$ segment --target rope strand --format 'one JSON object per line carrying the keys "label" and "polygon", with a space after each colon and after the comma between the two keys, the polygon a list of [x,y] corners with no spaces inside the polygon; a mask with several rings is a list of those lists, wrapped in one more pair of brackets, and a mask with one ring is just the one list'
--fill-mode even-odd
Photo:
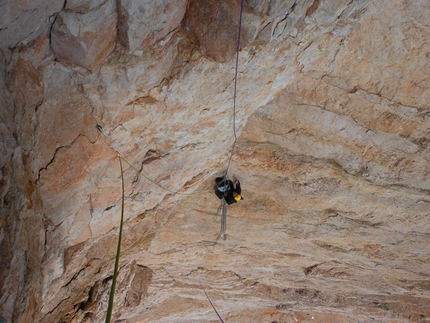
{"label": "rope strand", "polygon": [[117,251],[115,261],[113,277],[109,299],[107,313],[105,323],[110,323],[112,314],[113,308],[114,297],[117,279],[119,262],[121,249],[122,233],[123,229],[124,215],[124,202],[125,198],[124,191],[124,176],[122,164],[121,159],[122,158],[119,154],[118,156],[120,167],[121,174],[122,192],[121,215],[119,233],[118,238]]}
{"label": "rope strand", "polygon": [[[125,163],[129,165],[135,172],[143,177],[150,182],[164,190],[169,192],[173,194],[174,195],[178,194],[181,195],[193,195],[200,194],[203,192],[183,193],[179,191],[180,190],[176,191],[172,190],[162,185],[143,173],[143,172],[138,169],[134,166],[121,155],[117,150],[113,148],[111,143],[112,142],[108,143],[112,150],[117,154],[118,158],[122,159]],[[98,130],[106,140],[111,141],[111,139],[105,134],[104,133],[102,127],[99,125],[95,125]]]}
{"label": "rope strand", "polygon": [[215,312],[219,319],[222,323],[225,323],[221,316],[216,309],[207,293],[205,289],[202,285],[200,280],[199,278],[199,283],[201,288],[204,292],[205,295],[211,306]]}
{"label": "rope strand", "polygon": [[234,152],[237,140],[236,127],[236,108],[237,86],[238,70],[239,60],[240,44],[241,34],[242,16],[243,14],[244,0],[242,0],[241,3],[239,22],[238,32],[237,45],[236,56],[235,71],[234,84],[233,107],[233,128],[234,140],[231,151],[226,170],[224,176],[225,180],[227,178],[228,172]]}
{"label": "rope strand", "polygon": [[[174,194],[191,195],[171,190],[161,185],[141,172],[125,159],[114,149],[116,152],[119,160],[120,166],[122,186],[122,193],[121,216],[118,241],[112,284],[109,297],[108,308],[105,322],[110,323],[112,315],[115,290],[117,277],[121,246],[122,235],[124,216],[124,202],[125,198],[124,189],[124,173],[122,164],[122,160],[126,163],[139,174],[152,183],[167,191],[168,191]],[[244,1],[242,0],[241,3],[239,23],[237,44],[236,59],[234,83],[233,108],[233,128],[234,140],[224,177],[226,179],[237,141],[236,126],[236,107],[237,85],[238,67],[240,46],[241,30]],[[222,210],[222,215],[220,232],[214,246],[222,235],[225,240],[227,208],[225,199],[223,199]],[[199,280],[200,286],[204,292],[207,299],[221,322],[224,323],[224,321],[216,309],[206,291]],[[101,134],[106,138],[108,137],[104,134],[101,126],[97,125],[96,127]]]}

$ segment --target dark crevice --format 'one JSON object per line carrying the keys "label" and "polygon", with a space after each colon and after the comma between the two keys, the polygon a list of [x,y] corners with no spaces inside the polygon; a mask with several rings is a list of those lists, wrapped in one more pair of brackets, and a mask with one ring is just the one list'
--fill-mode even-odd
{"label": "dark crevice", "polygon": [[321,264],[317,264],[315,265],[314,265],[307,267],[304,269],[303,270],[303,271],[307,277],[310,274],[312,274],[312,271]]}
{"label": "dark crevice", "polygon": [[[48,34],[49,46],[52,50],[52,30],[55,23],[56,22],[58,13],[55,13],[49,17],[50,26],[48,28]],[[63,8],[64,10],[64,7]]]}
{"label": "dark crevice", "polygon": [[259,32],[260,35],[266,28],[272,24],[272,22],[269,22],[263,26]]}
{"label": "dark crevice", "polygon": [[116,43],[123,47],[124,49],[128,51],[130,50],[129,45],[129,40],[128,36],[129,26],[127,22],[129,17],[128,18],[128,13],[123,7],[120,0],[116,0],[117,21],[117,25],[116,27],[117,31],[116,38]]}
{"label": "dark crevice", "polygon": [[70,299],[70,296],[62,300],[50,311],[45,314],[42,318],[42,319],[48,316],[57,310],[57,308],[59,308],[62,303]]}
{"label": "dark crevice", "polygon": [[[140,173],[143,171],[144,165],[147,165],[157,160],[159,160],[164,157],[169,155],[169,153],[166,154],[156,149],[149,149],[145,155],[139,169],[138,170],[135,177],[132,182],[132,186],[134,187],[134,186],[138,181],[140,177]],[[132,191],[129,196],[133,194],[133,191]],[[162,179],[158,180],[161,181]]]}
{"label": "dark crevice", "polygon": [[105,208],[103,212],[109,211],[110,210],[116,206],[117,205],[110,205],[112,206],[107,206],[109,207]]}
{"label": "dark crevice", "polygon": [[354,0],[351,0],[346,6],[344,10],[338,15],[338,19],[339,18],[343,16],[346,11],[347,13],[348,8],[352,5],[350,4],[353,4]]}
{"label": "dark crevice", "polygon": [[74,275],[73,276],[65,285],[62,286],[64,287],[68,287],[71,283],[74,280],[79,276],[81,272],[85,271],[89,266],[88,264],[83,268],[82,268]]}
{"label": "dark crevice", "polygon": [[164,157],[169,155],[169,153],[166,154],[159,150],[155,149],[149,149],[145,155],[141,165],[143,166],[151,163],[154,161],[159,160]]}
{"label": "dark crevice", "polygon": [[234,84],[234,77],[231,82],[229,82],[227,86],[221,91],[221,93],[225,92],[230,86],[230,85]]}
{"label": "dark crevice", "polygon": [[294,11],[298,4],[298,3],[300,0],[296,1],[295,1],[290,10],[290,13]]}
{"label": "dark crevice", "polygon": [[81,136],[85,138],[92,144],[93,144],[97,141],[96,139],[93,143],[86,135],[80,134],[72,140],[69,144],[58,147],[56,149],[51,160],[48,162],[46,166],[39,169],[38,173],[38,177],[36,181],[36,183],[40,181],[40,178],[42,171],[49,169],[48,168],[54,161],[58,152],[62,149],[67,149],[71,147],[77,140]]}
{"label": "dark crevice", "polygon": [[[283,22],[288,19],[289,16],[293,11],[297,5],[297,0],[291,7],[286,14],[280,21],[278,21],[273,29],[272,35],[271,36],[273,37],[277,31],[278,30],[278,26]],[[284,32],[287,26],[287,24],[286,22],[282,31],[282,32],[277,33],[280,35]]]}
{"label": "dark crevice", "polygon": [[52,158],[45,167],[44,167],[40,169],[39,169],[38,173],[38,177],[36,181],[37,182],[41,181],[40,180],[41,173],[43,170],[47,170],[48,167],[52,164],[55,159],[57,152],[61,149],[67,147],[65,146],[59,146],[61,147],[57,147],[54,153]]}
{"label": "dark crevice", "polygon": [[321,0],[314,0],[313,4],[308,8],[305,14],[305,16],[309,16],[313,14],[318,8],[321,2]]}
{"label": "dark crevice", "polygon": [[113,278],[113,276],[109,276],[105,278],[102,280],[102,285],[105,285],[109,283],[109,280],[110,282]]}
{"label": "dark crevice", "polygon": [[[283,19],[278,22],[277,23],[273,30],[272,34],[272,38],[274,36],[278,29],[279,24],[286,20],[288,17],[289,13],[287,13],[287,14]],[[285,29],[285,25],[283,31],[279,33],[279,35],[282,34],[282,33]]]}

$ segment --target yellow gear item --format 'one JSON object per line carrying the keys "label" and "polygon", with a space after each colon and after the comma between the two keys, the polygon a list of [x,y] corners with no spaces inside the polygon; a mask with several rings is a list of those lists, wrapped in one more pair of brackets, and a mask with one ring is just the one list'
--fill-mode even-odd
{"label": "yellow gear item", "polygon": [[237,201],[240,201],[241,199],[241,195],[240,194],[236,194],[238,195],[233,198]]}

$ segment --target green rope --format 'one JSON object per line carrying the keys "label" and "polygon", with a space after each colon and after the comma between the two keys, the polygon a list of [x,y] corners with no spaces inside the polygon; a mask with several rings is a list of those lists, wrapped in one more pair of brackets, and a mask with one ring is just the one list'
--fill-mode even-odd
{"label": "green rope", "polygon": [[106,323],[110,323],[112,314],[114,297],[115,290],[117,278],[119,261],[120,255],[122,235],[123,226],[124,210],[124,180],[122,163],[121,159],[123,158],[119,155],[118,157],[120,164],[121,173],[122,187],[122,198],[121,213],[121,217],[119,233],[116,257],[114,271],[112,284],[110,293],[109,300],[108,308],[106,318]]}

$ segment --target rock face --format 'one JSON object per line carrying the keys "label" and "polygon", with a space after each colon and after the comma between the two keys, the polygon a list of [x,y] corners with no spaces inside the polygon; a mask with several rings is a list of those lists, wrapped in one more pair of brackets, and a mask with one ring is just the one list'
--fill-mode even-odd
{"label": "rock face", "polygon": [[168,1],[122,1],[70,0],[65,3],[48,2],[34,8],[35,3],[4,3],[1,22],[0,93],[0,250],[0,317],[6,322],[104,322],[112,279],[122,201],[120,162],[124,168],[125,194],[125,218],[120,267],[113,314],[115,322],[217,322],[217,318],[205,295],[205,291],[226,322],[425,322],[430,315],[430,135],[429,2],[341,0],[245,1],[237,90],[236,132],[238,137],[228,174],[241,180],[245,200],[228,207],[226,240],[217,240],[221,222],[217,212],[220,202],[213,193],[214,179],[225,171],[234,139],[232,123],[234,70],[240,1]]}
{"label": "rock face", "polygon": [[121,0],[118,3],[119,24],[118,22],[118,40],[120,44],[132,53],[141,54],[147,48],[152,46],[164,38],[179,26],[185,14],[187,2],[186,0],[155,0],[138,1],[128,0]]}
{"label": "rock face", "polygon": [[[184,19],[184,26],[189,32],[195,42],[200,53],[207,58],[217,62],[224,63],[231,60],[236,55],[238,43],[238,29],[241,4],[236,1],[204,1],[193,0],[189,2],[187,13]],[[263,28],[261,18],[249,11],[246,5],[244,9],[243,20],[243,28],[241,29],[240,46],[246,46],[252,41],[259,30],[259,27]]]}
{"label": "rock face", "polygon": [[55,14],[61,10],[64,4],[63,0],[49,0],[21,1],[5,0],[1,2],[0,19],[0,42],[3,55],[9,58],[13,49],[27,46],[40,36],[48,33]]}
{"label": "rock face", "polygon": [[78,66],[86,69],[92,71],[111,53],[115,45],[117,20],[116,9],[116,2],[113,0],[109,0],[104,3],[89,3],[87,7],[82,1],[78,3],[67,3],[66,10],[61,11],[52,27],[51,36],[52,48],[59,62],[67,66]]}

